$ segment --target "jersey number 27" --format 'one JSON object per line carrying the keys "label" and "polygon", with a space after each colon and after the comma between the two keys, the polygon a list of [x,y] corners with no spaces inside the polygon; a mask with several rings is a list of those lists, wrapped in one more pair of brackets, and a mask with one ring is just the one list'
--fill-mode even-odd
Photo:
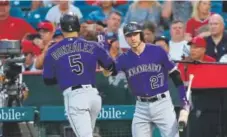
{"label": "jersey number 27", "polygon": [[72,72],[74,73],[78,75],[79,75],[83,74],[84,70],[84,67],[82,62],[78,60],[82,59],[81,58],[81,55],[79,54],[75,54],[73,55],[72,55],[68,57],[70,66],[72,69],[73,67]]}
{"label": "jersey number 27", "polygon": [[163,73],[159,73],[159,74],[155,76],[151,76],[150,79],[151,85],[151,89],[154,89],[159,88],[163,86],[164,86],[164,74]]}

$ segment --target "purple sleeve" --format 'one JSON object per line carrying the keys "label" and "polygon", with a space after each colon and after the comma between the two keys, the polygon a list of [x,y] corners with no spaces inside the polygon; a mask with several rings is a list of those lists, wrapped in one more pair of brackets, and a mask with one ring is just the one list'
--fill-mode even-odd
{"label": "purple sleeve", "polygon": [[99,65],[102,65],[100,66],[108,70],[111,70],[113,66],[114,62],[112,58],[111,58],[109,54],[104,48],[104,44],[100,43],[99,43],[97,47],[96,54],[98,61]]}
{"label": "purple sleeve", "polygon": [[46,79],[51,79],[55,78],[54,67],[54,65],[52,64],[54,64],[52,56],[49,54],[49,53],[48,51],[44,59],[43,70],[43,78]]}
{"label": "purple sleeve", "polygon": [[189,104],[189,102],[186,96],[186,89],[184,85],[182,85],[178,87],[178,89],[180,96],[180,100],[183,106],[185,106]]}
{"label": "purple sleeve", "polygon": [[124,71],[123,62],[122,64],[123,60],[123,54],[121,55],[115,60],[115,64],[114,69],[112,75],[113,76],[118,75],[116,74],[120,71]]}
{"label": "purple sleeve", "polygon": [[172,62],[168,53],[165,53],[167,52],[163,50],[165,49],[159,48],[161,49],[161,53],[160,54],[162,55],[162,59],[164,67],[170,72],[168,73],[170,73],[177,69],[177,68],[174,62],[173,61]]}

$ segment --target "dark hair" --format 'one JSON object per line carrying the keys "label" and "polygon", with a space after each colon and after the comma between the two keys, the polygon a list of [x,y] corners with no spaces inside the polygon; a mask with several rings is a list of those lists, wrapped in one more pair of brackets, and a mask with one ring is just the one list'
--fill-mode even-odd
{"label": "dark hair", "polygon": [[169,47],[169,39],[167,37],[163,36],[160,36],[156,37],[153,43],[155,43],[159,41],[164,41]]}
{"label": "dark hair", "polygon": [[171,22],[171,26],[174,24],[180,23],[185,24],[182,20],[174,20]]}
{"label": "dark hair", "polygon": [[143,30],[147,29],[151,31],[153,33],[155,33],[155,29],[156,25],[152,22],[150,21],[146,21],[143,26]]}

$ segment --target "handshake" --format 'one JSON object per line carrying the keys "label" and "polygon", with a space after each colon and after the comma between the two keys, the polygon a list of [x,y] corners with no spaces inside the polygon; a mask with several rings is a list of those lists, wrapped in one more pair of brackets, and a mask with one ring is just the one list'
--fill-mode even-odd
{"label": "handshake", "polygon": [[111,76],[112,72],[109,71],[102,68],[103,75],[106,77]]}

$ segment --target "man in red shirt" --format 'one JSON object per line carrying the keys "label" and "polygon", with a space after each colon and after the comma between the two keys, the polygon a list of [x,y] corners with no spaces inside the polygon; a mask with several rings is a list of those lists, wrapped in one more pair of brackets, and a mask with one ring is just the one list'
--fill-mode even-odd
{"label": "man in red shirt", "polygon": [[182,61],[185,61],[192,62],[192,64],[182,63],[179,64],[178,67],[181,73],[182,80],[187,82],[189,77],[190,71],[191,70],[197,68],[195,67],[199,67],[199,65],[194,65],[193,62],[211,62],[215,62],[217,61],[213,58],[205,54],[206,50],[206,46],[207,44],[205,39],[197,36],[198,37],[195,37],[187,44],[190,45],[190,53],[189,57],[187,57]]}
{"label": "man in red shirt", "polygon": [[11,17],[9,12],[10,10],[10,5],[9,1],[5,0],[6,1],[0,1],[0,40],[3,39],[16,40],[20,40],[28,33],[35,33],[36,31],[32,26],[22,19],[13,17]]}

